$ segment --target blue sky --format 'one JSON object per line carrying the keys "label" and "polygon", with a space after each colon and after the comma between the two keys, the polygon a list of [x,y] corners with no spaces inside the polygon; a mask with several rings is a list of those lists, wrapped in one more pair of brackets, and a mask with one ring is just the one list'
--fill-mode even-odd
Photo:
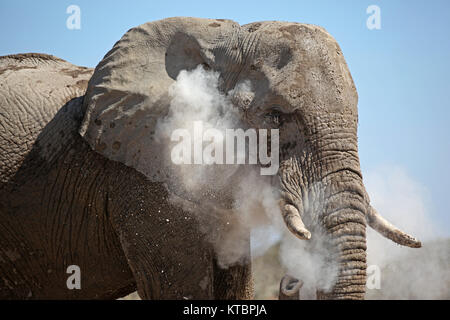
{"label": "blue sky", "polygon": [[[387,166],[401,167],[413,179],[427,191],[426,202],[433,220],[441,227],[443,234],[450,235],[450,221],[447,198],[450,190],[450,124],[450,34],[450,1],[444,0],[422,1],[377,0],[305,1],[298,0],[292,1],[176,1],[83,1],[79,0],[63,1],[45,1],[1,0],[0,5],[0,55],[23,52],[42,52],[52,54],[79,65],[94,67],[121,36],[130,28],[149,21],[175,16],[190,16],[210,18],[229,18],[242,24],[264,20],[281,20],[316,24],[325,27],[339,42],[355,82],[359,96],[359,149],[363,173]],[[381,8],[381,30],[369,30],[366,26],[367,15],[366,8],[373,3]],[[81,30],[66,29],[67,7],[73,4],[81,8]]]}

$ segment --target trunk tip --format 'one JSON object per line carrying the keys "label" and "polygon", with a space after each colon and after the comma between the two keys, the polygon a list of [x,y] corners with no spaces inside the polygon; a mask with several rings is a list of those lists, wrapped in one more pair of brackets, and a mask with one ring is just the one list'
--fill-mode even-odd
{"label": "trunk tip", "polygon": [[299,300],[300,298],[300,290],[303,285],[302,281],[291,276],[287,274],[282,278],[282,279],[280,283],[279,296],[279,300]]}

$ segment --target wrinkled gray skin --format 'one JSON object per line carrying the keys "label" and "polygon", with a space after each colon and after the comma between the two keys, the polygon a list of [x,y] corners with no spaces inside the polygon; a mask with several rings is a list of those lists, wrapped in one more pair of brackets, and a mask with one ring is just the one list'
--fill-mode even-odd
{"label": "wrinkled gray skin", "polygon": [[[362,181],[357,149],[357,93],[340,48],[334,39],[322,28],[298,23],[262,22],[240,26],[233,21],[186,18],[171,18],[142,25],[128,31],[94,70],[75,66],[52,56],[34,54],[0,57],[0,285],[0,298],[117,298],[137,289],[142,298],[189,298],[244,299],[252,297],[250,262],[222,269],[218,265],[212,248],[199,227],[196,210],[211,214],[211,223],[226,231],[214,212],[229,208],[228,202],[234,190],[221,190],[219,197],[206,193],[191,194],[170,178],[173,168],[162,145],[154,137],[156,122],[167,114],[169,102],[168,89],[182,69],[190,70],[201,64],[220,73],[220,89],[224,94],[245,80],[251,81],[252,93],[231,97],[245,125],[254,128],[280,128],[280,170],[273,180],[280,193],[280,206],[287,228],[302,241],[313,241],[317,230],[325,230],[329,244],[335,251],[339,268],[337,281],[330,292],[318,292],[318,298],[359,299],[364,297],[366,274],[366,223],[385,236],[402,245],[420,248],[420,242],[393,227],[372,209]],[[81,266],[82,290],[67,290],[65,269],[72,264]],[[188,210],[167,200],[170,195],[188,203],[194,209]],[[292,288],[281,288],[286,294]]]}

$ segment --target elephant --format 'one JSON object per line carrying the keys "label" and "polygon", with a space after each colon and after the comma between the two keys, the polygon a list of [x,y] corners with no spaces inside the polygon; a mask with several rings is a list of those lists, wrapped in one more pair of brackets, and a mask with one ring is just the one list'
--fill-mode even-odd
{"label": "elephant", "polygon": [[[251,84],[251,94],[233,96],[233,104],[246,127],[279,129],[279,169],[270,181],[279,193],[278,205],[286,228],[301,241],[313,241],[319,229],[324,230],[337,255],[339,268],[333,288],[316,296],[321,299],[364,299],[366,278],[366,224],[400,245],[419,248],[420,241],[401,231],[388,222],[372,207],[363,183],[357,145],[358,101],[357,91],[341,50],[335,39],[323,28],[309,24],[269,21],[240,25],[232,20],[177,17],[142,24],[127,31],[94,69],[76,66],[52,55],[34,53],[0,56],[0,256],[0,299],[116,299],[137,290],[142,299],[249,299],[253,297],[251,262],[247,259],[226,267],[221,266],[196,211],[204,212],[203,218],[226,233],[233,211],[230,199],[234,183],[217,192],[193,192],[172,180],[173,167],[155,133],[158,120],[168,115],[170,101],[169,89],[183,70],[192,70],[199,67],[219,73],[219,89],[224,95],[246,81]],[[80,289],[68,287],[71,265],[79,266]],[[241,251],[250,253],[250,230],[248,232]],[[283,292],[290,292],[292,281],[281,281],[288,286]],[[229,179],[240,178],[238,173]]]}

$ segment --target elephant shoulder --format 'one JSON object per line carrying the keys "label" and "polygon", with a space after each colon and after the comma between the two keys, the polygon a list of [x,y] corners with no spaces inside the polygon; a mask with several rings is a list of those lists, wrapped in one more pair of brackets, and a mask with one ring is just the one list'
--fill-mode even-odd
{"label": "elephant shoulder", "polygon": [[0,147],[2,151],[0,155],[0,182],[6,182],[20,166],[28,154],[35,148],[38,141],[42,141],[47,133],[57,131],[63,134],[68,130],[72,130],[73,122],[79,122],[66,119],[77,119],[67,115],[81,112],[80,106],[88,83],[94,69],[74,65],[62,59],[49,55],[37,53],[26,53],[0,57]]}
{"label": "elephant shoulder", "polygon": [[[38,95],[57,100],[66,98],[69,94],[83,95],[86,90],[87,82],[90,78],[93,72],[92,68],[77,66],[57,57],[51,55],[39,53],[24,53],[10,55],[0,56],[0,93],[2,97],[13,96],[16,94],[29,95]],[[57,90],[65,90],[64,95]],[[2,109],[6,106],[2,103]],[[9,106],[14,106],[10,102]]]}
{"label": "elephant shoulder", "polygon": [[49,61],[47,62],[55,61],[59,61],[63,62],[64,60],[55,56],[47,54],[41,53],[20,53],[18,54],[12,54],[8,55],[0,56],[0,66],[4,67],[16,65],[18,63],[23,63],[23,65],[35,65],[44,61]]}

